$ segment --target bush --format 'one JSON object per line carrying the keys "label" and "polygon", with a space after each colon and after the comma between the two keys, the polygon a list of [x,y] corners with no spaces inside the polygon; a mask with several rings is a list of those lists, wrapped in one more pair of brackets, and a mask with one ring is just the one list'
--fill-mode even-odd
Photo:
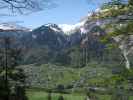
{"label": "bush", "polygon": [[58,100],[64,100],[64,98],[61,94],[61,96],[59,96]]}

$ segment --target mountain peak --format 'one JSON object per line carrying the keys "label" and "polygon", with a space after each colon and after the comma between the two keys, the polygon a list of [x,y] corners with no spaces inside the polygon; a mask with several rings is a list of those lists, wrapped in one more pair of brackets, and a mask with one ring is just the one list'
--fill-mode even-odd
{"label": "mountain peak", "polygon": [[45,24],[45,26],[57,27],[58,27],[58,25],[53,23],[47,23],[49,24]]}
{"label": "mountain peak", "polygon": [[43,28],[47,27],[56,32],[62,32],[62,30],[57,24],[49,23],[48,24],[44,24],[44,25],[40,27]]}

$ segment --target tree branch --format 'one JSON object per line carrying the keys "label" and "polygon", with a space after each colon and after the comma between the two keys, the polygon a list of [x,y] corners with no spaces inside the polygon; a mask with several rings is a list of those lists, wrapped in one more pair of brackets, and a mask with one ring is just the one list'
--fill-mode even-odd
{"label": "tree branch", "polygon": [[[50,1],[51,4],[51,0],[1,0],[0,5],[1,6],[0,9],[8,9],[12,11],[12,13],[14,13],[18,12],[22,14],[26,12],[30,13],[28,12],[34,12],[39,11],[45,8],[47,4],[48,5]],[[45,2],[46,5],[44,5]]]}

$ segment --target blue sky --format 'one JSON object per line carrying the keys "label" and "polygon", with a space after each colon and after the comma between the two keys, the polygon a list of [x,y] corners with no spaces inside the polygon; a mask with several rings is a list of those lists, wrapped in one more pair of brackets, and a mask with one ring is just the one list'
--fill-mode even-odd
{"label": "blue sky", "polygon": [[12,17],[1,17],[0,20],[2,22],[12,22],[16,21],[19,22],[23,22],[18,24],[31,28],[35,28],[44,24],[50,23],[61,24],[73,24],[77,23],[81,19],[89,13],[87,12],[89,12],[97,8],[98,8],[101,3],[102,2],[106,0],[98,0],[101,2],[94,3],[90,3],[86,1],[88,0],[56,0],[58,5],[56,8],[48,9],[47,9],[43,11],[38,12],[30,14],[31,15],[24,15]]}

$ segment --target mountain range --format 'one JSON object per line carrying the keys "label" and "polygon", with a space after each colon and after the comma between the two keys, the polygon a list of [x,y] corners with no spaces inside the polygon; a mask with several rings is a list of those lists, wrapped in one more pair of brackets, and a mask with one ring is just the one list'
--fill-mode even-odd
{"label": "mountain range", "polygon": [[[21,26],[16,24],[6,23],[4,23],[0,24],[0,36],[6,36],[15,37],[19,44],[23,49],[23,64],[30,64],[37,63],[41,64],[46,63],[50,63],[67,65],[84,66],[89,61],[95,60],[98,61],[103,61],[107,62],[109,59],[113,59],[115,63],[116,62],[120,61],[121,57],[121,56],[120,52],[117,57],[113,56],[109,57],[110,55],[106,53],[108,52],[105,44],[101,42],[101,37],[107,34],[107,32],[101,27],[108,23],[117,21],[121,18],[111,19],[93,20],[91,19],[91,15],[89,13],[89,16],[85,18],[80,22],[74,25],[69,25],[65,24],[59,25],[51,23],[47,24],[45,24],[37,28],[33,29],[32,30]],[[112,51],[114,55],[118,51],[116,50]]]}

